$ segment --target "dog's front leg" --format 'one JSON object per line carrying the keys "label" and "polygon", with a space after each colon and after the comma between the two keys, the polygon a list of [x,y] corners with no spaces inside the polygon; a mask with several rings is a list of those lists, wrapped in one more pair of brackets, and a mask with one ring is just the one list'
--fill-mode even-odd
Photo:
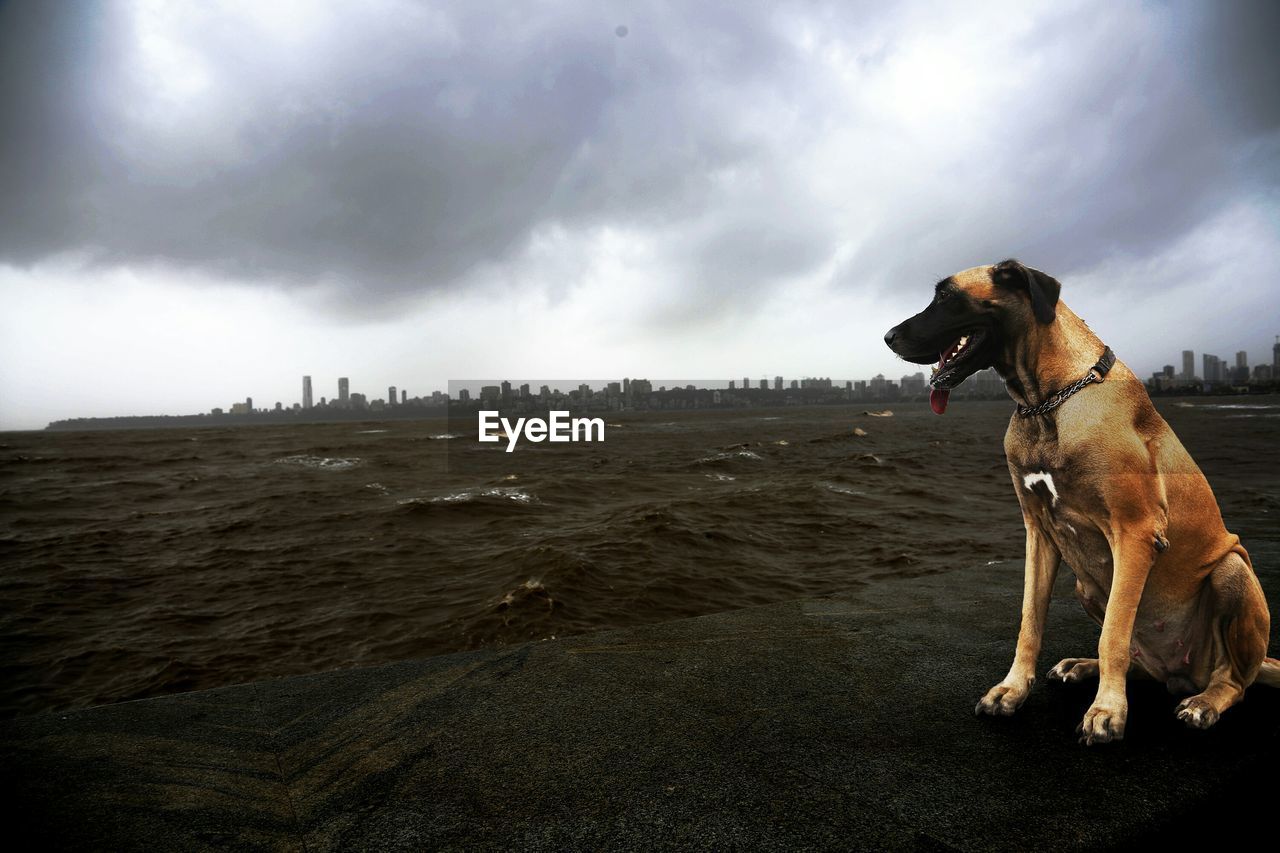
{"label": "dog's front leg", "polygon": [[1113,568],[1113,579],[1105,611],[1099,646],[1099,687],[1093,703],[1087,711],[1078,729],[1082,743],[1103,743],[1123,738],[1127,716],[1126,676],[1130,666],[1132,634],[1137,612],[1149,572],[1153,563],[1152,534],[1150,530],[1142,530],[1138,524],[1114,525],[1111,537]]}
{"label": "dog's front leg", "polygon": [[976,714],[1011,715],[1023,704],[1035,680],[1036,664],[1042,641],[1044,627],[1052,591],[1060,562],[1060,554],[1052,542],[1031,518],[1023,518],[1026,529],[1026,549],[1021,623],[1014,660],[1007,676],[984,695],[975,708]]}

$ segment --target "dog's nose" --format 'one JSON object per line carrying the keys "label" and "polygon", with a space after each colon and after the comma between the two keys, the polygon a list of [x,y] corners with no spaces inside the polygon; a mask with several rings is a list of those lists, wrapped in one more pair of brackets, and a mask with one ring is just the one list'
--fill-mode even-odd
{"label": "dog's nose", "polygon": [[898,335],[898,331],[897,326],[889,330],[884,336],[884,340],[887,345],[891,346]]}

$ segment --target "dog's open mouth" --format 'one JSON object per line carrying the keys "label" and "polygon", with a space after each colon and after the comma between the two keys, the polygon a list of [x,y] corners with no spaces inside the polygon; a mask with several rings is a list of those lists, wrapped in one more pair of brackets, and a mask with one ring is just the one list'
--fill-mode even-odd
{"label": "dog's open mouth", "polygon": [[947,408],[950,390],[967,376],[967,373],[962,374],[957,368],[977,347],[982,338],[980,333],[972,332],[962,336],[940,353],[939,363],[933,368],[931,379],[930,404],[933,411],[941,416]]}

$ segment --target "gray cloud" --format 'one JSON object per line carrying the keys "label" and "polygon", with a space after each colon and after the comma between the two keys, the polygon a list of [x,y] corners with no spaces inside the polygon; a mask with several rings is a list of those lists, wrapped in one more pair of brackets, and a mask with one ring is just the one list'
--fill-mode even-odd
{"label": "gray cloud", "polygon": [[[378,15],[285,26],[286,37],[193,5],[168,23],[158,61],[130,6],[13,2],[0,7],[0,105],[8,129],[0,138],[0,262],[27,266],[69,252],[98,265],[162,264],[219,277],[289,286],[333,283],[372,313],[407,296],[467,287],[478,268],[503,268],[518,283],[532,236],[553,225],[572,235],[610,226],[649,235],[659,247],[656,271],[690,310],[743,309],[750,297],[820,268],[846,248],[835,282],[844,286],[913,284],[970,264],[1015,254],[1059,274],[1088,270],[1111,258],[1155,254],[1242,197],[1275,193],[1280,80],[1270,50],[1277,32],[1276,4],[1261,2],[1040,11],[1017,37],[979,60],[1005,86],[974,92],[974,127],[940,123],[898,145],[883,140],[863,153],[855,141],[880,132],[885,117],[856,99],[901,62],[909,38],[930,25],[931,10],[831,5],[640,5],[618,13],[589,2],[539,11],[519,5],[389,3]],[[836,124],[854,141],[840,174],[815,174],[809,157]],[[858,78],[838,84],[826,57],[843,50]],[[919,86],[943,85],[950,71],[944,57]],[[848,203],[827,191],[846,187]]]}

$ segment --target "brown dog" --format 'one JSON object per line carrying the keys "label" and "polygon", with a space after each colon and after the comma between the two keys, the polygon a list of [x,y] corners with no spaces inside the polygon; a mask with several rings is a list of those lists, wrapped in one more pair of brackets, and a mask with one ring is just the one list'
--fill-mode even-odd
{"label": "brown dog", "polygon": [[1051,591],[1060,560],[1068,562],[1076,577],[1076,594],[1088,614],[1102,626],[1097,658],[1069,658],[1057,663],[1048,676],[1070,682],[1098,676],[1098,692],[1078,729],[1085,744],[1122,739],[1127,715],[1126,678],[1129,672],[1163,681],[1175,694],[1192,694],[1177,706],[1177,717],[1194,728],[1208,728],[1256,682],[1280,687],[1280,661],[1266,657],[1270,617],[1263,592],[1239,537],[1227,531],[1208,482],[1150,400],[1142,383],[1059,298],[1060,283],[1047,275],[1011,260],[960,272],[938,283],[933,303],[890,331],[884,340],[903,359],[923,365],[941,357],[930,383],[933,411],[944,413],[949,391],[978,369],[995,367],[1019,407],[1011,419],[1003,444],[1026,528],[1025,586],[1016,655],[1007,676],[980,699],[975,712],[1010,716],[1022,705],[1033,683]]}

